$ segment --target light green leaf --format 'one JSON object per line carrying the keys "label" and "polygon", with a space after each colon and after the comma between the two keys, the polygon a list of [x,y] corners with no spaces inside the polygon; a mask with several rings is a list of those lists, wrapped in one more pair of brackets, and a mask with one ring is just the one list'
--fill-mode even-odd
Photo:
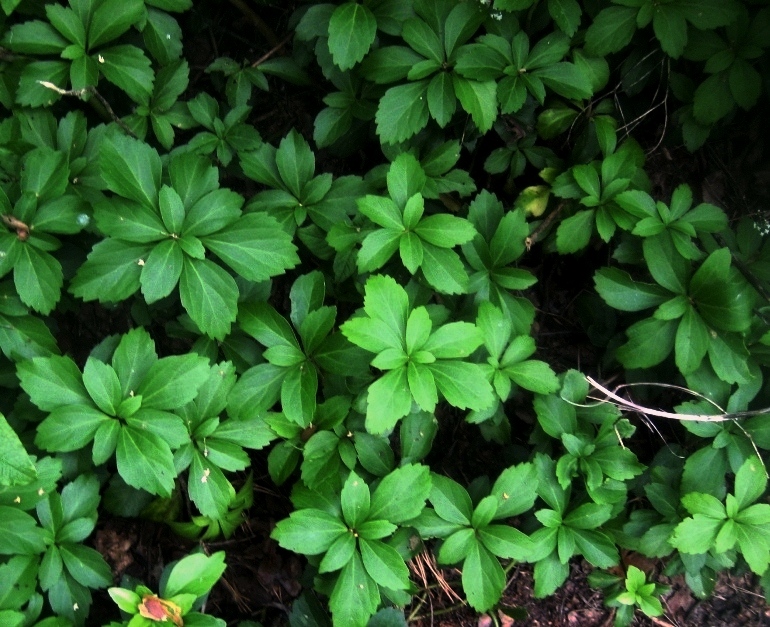
{"label": "light green leaf", "polygon": [[439,390],[450,404],[461,409],[470,409],[474,411],[480,411],[491,406],[495,399],[492,388],[478,365],[466,362],[439,361],[426,365],[431,371],[437,386]]}
{"label": "light green leaf", "polygon": [[724,524],[724,520],[708,517],[697,513],[694,517],[686,519],[677,525],[669,542],[682,553],[698,554],[705,553],[713,546],[720,528]]}
{"label": "light green leaf", "polygon": [[390,430],[395,426],[399,419],[405,416],[411,411],[412,403],[412,397],[409,387],[407,376],[407,369],[402,367],[394,370],[390,370],[386,374],[369,385],[367,399],[366,430],[375,434],[384,433]]}
{"label": "light green leaf", "polygon": [[437,391],[433,376],[429,368],[422,364],[417,364],[411,361],[407,367],[407,371],[408,381],[411,393],[415,401],[423,411],[433,412],[438,401]]}
{"label": "light green leaf", "polygon": [[186,556],[174,565],[162,590],[162,596],[167,599],[181,594],[191,594],[197,598],[207,594],[222,575],[226,569],[224,551],[220,551],[207,555],[200,553]]}
{"label": "light green leaf", "polygon": [[364,238],[361,248],[358,253],[357,263],[359,272],[371,272],[380,268],[390,259],[399,247],[399,243],[403,232],[402,230],[389,229],[379,229],[370,233]]}
{"label": "light green leaf", "polygon": [[422,349],[431,353],[438,359],[455,359],[469,356],[477,348],[482,344],[483,338],[480,330],[473,323],[461,322],[453,322],[444,325],[435,330],[423,345]]}
{"label": "light green leaf", "polygon": [[[392,334],[394,339],[398,338],[399,344],[401,339],[405,337],[406,325],[409,308],[408,297],[406,292],[392,277],[384,275],[376,275],[368,278],[365,287],[364,309],[369,317],[383,321]],[[395,345],[389,341],[389,345]]]}

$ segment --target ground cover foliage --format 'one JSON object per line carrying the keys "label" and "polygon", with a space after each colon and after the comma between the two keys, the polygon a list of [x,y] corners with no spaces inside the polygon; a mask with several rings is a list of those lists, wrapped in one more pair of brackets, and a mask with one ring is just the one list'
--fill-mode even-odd
{"label": "ground cover foliage", "polygon": [[[425,554],[462,572],[458,592],[476,612],[496,617],[508,576],[518,564],[533,564],[535,597],[549,597],[565,583],[576,560],[584,560],[619,625],[629,625],[636,612],[659,617],[664,586],[625,557],[631,554],[662,560],[667,576],[681,575],[697,597],[708,598],[720,573],[749,573],[770,590],[770,505],[766,500],[770,389],[763,378],[770,363],[768,222],[760,211],[713,205],[683,172],[663,190],[647,161],[674,150],[704,153],[769,103],[770,7],[763,0],[374,0],[361,2],[230,3],[184,0],[0,0],[0,105],[0,352],[0,623],[10,627],[84,625],[256,625],[256,615],[218,617],[207,597],[227,568],[227,545],[268,492],[287,497],[266,515],[273,543],[303,558],[302,592],[284,619],[294,625],[403,625],[421,591],[409,565]],[[144,582],[124,574],[94,548],[93,531],[111,520],[135,518],[160,521],[186,543],[186,551]],[[540,281],[576,270],[590,278],[563,313],[576,316],[596,358],[585,367],[566,352],[543,350]],[[659,437],[638,437],[644,416]],[[464,457],[452,457],[462,426]]]}

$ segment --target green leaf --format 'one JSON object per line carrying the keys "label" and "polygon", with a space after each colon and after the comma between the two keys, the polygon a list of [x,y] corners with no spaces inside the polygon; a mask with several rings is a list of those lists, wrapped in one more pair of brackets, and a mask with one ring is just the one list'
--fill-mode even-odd
{"label": "green leaf", "polygon": [[630,42],[636,30],[636,18],[638,11],[637,7],[613,6],[602,10],[593,20],[586,33],[586,48],[591,55],[603,57],[622,49]]}
{"label": "green leaf", "polygon": [[409,586],[409,571],[403,559],[395,549],[378,540],[370,540],[359,537],[359,544],[362,560],[365,568],[370,577],[378,584],[392,590],[406,590]]}
{"label": "green leaf", "polygon": [[711,253],[694,274],[690,283],[690,296],[694,300],[698,312],[707,324],[726,331],[743,331],[750,326],[752,302],[741,278],[730,268],[731,254],[728,248],[721,248]]}
{"label": "green leaf", "polygon": [[610,505],[593,503],[589,502],[579,506],[570,512],[563,520],[563,524],[567,525],[573,528],[585,530],[596,529],[609,520],[612,515],[612,508]]}
{"label": "green leaf", "polygon": [[369,385],[367,399],[366,422],[366,430],[375,434],[384,433],[392,429],[400,419],[410,413],[412,405],[412,397],[409,387],[406,368],[402,367],[397,369],[388,371],[386,374]]}
{"label": "green leaf", "polygon": [[478,537],[482,544],[493,554],[499,557],[516,559],[518,561],[526,561],[529,557],[532,551],[533,545],[529,538],[519,530],[509,526],[503,525],[490,525],[478,530]]}
{"label": "green leaf", "polygon": [[423,411],[433,412],[438,401],[437,391],[434,379],[430,370],[426,365],[410,362],[407,366],[407,374],[410,391],[415,401]]}
{"label": "green leaf", "polygon": [[713,546],[720,528],[724,524],[724,520],[712,518],[697,513],[693,518],[687,518],[677,525],[669,542],[682,553],[692,553],[696,554],[705,553]]}
{"label": "green leaf", "polygon": [[512,381],[521,387],[539,394],[547,394],[555,392],[559,389],[559,381],[555,374],[547,363],[537,360],[526,361],[506,366],[503,371]]}
{"label": "green leaf", "polygon": [[213,234],[201,238],[206,247],[242,276],[250,281],[263,281],[299,264],[297,249],[292,242],[292,237],[283,230],[275,219],[262,213],[253,213],[244,216],[225,229]]}
{"label": "green leaf", "polygon": [[380,596],[377,585],[367,573],[359,553],[355,552],[352,558],[343,568],[335,585],[329,600],[329,604],[335,624],[362,626],[366,625],[369,619],[375,612],[380,602]]}
{"label": "green leaf", "polygon": [[359,250],[357,262],[359,273],[371,272],[380,268],[390,259],[399,247],[399,243],[403,231],[397,231],[393,229],[378,229],[368,234],[363,240],[361,249]]}
{"label": "green leaf", "polygon": [[13,25],[4,38],[4,45],[15,52],[37,55],[44,54],[59,54],[69,43],[59,32],[46,22],[38,20],[33,20]]}
{"label": "green leaf", "polygon": [[755,574],[760,575],[765,573],[770,563],[770,550],[768,549],[766,536],[762,537],[755,533],[753,529],[737,526],[738,544],[745,559],[751,569]]}
{"label": "green leaf", "polygon": [[399,208],[403,207],[405,218],[404,224],[407,224],[405,216],[409,216],[410,225],[414,219],[414,214],[420,212],[424,205],[419,195],[423,192],[427,177],[421,164],[411,153],[401,153],[393,161],[386,176],[387,186],[390,196]]}
{"label": "green leaf", "polygon": [[325,554],[318,567],[319,573],[333,572],[342,568],[352,559],[357,547],[357,540],[353,533],[346,533],[337,537]]}
{"label": "green leaf", "polygon": [[392,144],[404,141],[424,128],[428,122],[429,112],[427,94],[429,81],[425,80],[389,88],[380,100],[376,115],[377,133],[383,143]]}
{"label": "green leaf", "polygon": [[364,310],[370,318],[381,320],[386,326],[394,341],[387,344],[390,346],[399,346],[405,335],[409,306],[407,292],[392,277],[384,275],[376,275],[368,278],[365,287]]}
{"label": "green leaf", "polygon": [[450,478],[435,474],[432,477],[432,485],[429,498],[437,514],[443,519],[449,522],[464,526],[470,526],[473,508],[469,494],[464,488]]}
{"label": "green leaf", "polygon": [[654,284],[643,283],[634,281],[629,274],[616,268],[606,267],[598,270],[594,277],[594,281],[597,291],[604,301],[613,308],[623,311],[638,311],[659,305],[670,297],[670,292]]}
{"label": "green leaf", "polygon": [[176,473],[174,466],[173,457],[168,445],[156,435],[129,425],[122,428],[118,438],[116,454],[118,472],[128,485],[166,498],[170,497],[174,484]]}
{"label": "green leaf", "polygon": [[430,115],[435,119],[439,126],[443,129],[449,123],[456,110],[457,100],[455,96],[452,80],[450,74],[446,72],[441,72],[431,78],[427,92],[427,98]]}
{"label": "green leaf", "polygon": [[767,484],[767,480],[763,464],[755,457],[749,457],[741,466],[735,476],[735,484],[734,491],[738,504],[739,509],[743,510],[756,501],[765,491]]}
{"label": "green leaf", "polygon": [[0,412],[0,486],[10,486],[27,484],[37,479],[37,471],[35,467],[13,428],[9,425],[4,415]]}
{"label": "green leaf", "polygon": [[547,434],[555,438],[561,438],[562,434],[569,433],[575,433],[577,430],[577,419],[575,409],[573,405],[567,403],[554,393],[546,396],[536,396],[533,403],[540,425]]}
{"label": "green leaf", "polygon": [[51,312],[60,298],[61,287],[63,283],[62,268],[58,260],[46,252],[27,244],[22,246],[14,267],[14,282],[18,295],[24,304],[41,313],[46,314]]}
{"label": "green leaf", "polygon": [[616,544],[605,534],[597,531],[589,530],[574,530],[576,548],[590,563],[599,568],[609,568],[618,564],[619,560],[619,556]]}
{"label": "green leaf", "polygon": [[728,115],[735,108],[735,101],[731,94],[728,76],[725,71],[709,76],[696,90],[693,97],[693,114],[696,121],[701,124],[708,126]]}
{"label": "green leaf", "polygon": [[495,482],[490,493],[497,496],[499,500],[495,519],[501,519],[516,516],[530,509],[533,505],[537,496],[537,474],[534,466],[530,463],[523,463],[508,468],[503,471]]}
{"label": "green leaf", "polygon": [[37,555],[46,552],[46,532],[40,527],[32,516],[14,507],[0,506],[0,555]]}
{"label": "green leaf", "polygon": [[414,230],[421,239],[429,243],[442,248],[450,248],[470,241],[476,233],[475,229],[471,223],[467,220],[446,214],[435,214],[422,219]]}
{"label": "green leaf", "polygon": [[279,521],[271,535],[282,547],[293,552],[308,555],[315,555],[325,553],[339,536],[349,534],[348,527],[339,519],[326,512],[314,509],[301,509],[291,513],[289,518]]}
{"label": "green leaf", "polygon": [[377,28],[377,21],[374,15],[367,6],[353,2],[347,2],[337,7],[332,14],[329,23],[329,31],[328,46],[335,64],[342,70],[347,70],[363,59],[374,41]]}
{"label": "green leaf", "polygon": [[357,204],[359,211],[371,220],[378,225],[387,229],[403,230],[404,226],[402,213],[398,206],[389,198],[378,196],[368,195],[357,200]]}
{"label": "green leaf", "polygon": [[141,266],[139,262],[149,254],[151,247],[147,245],[110,239],[105,239],[95,245],[85,262],[79,268],[70,285],[71,292],[87,301],[96,300],[103,302],[117,302],[127,298],[138,290],[140,286]]}
{"label": "green leaf", "polygon": [[341,493],[341,504],[344,520],[350,528],[355,528],[362,522],[367,519],[370,508],[370,493],[369,488],[365,481],[353,472],[351,472],[344,484]]}
{"label": "green leaf", "polygon": [[656,38],[660,41],[662,50],[669,56],[674,59],[679,58],[684,50],[687,40],[687,23],[678,6],[675,4],[671,6],[658,7],[653,16],[653,28]]}
{"label": "green leaf", "polygon": [[482,612],[491,608],[500,600],[505,582],[505,575],[499,561],[480,542],[475,542],[463,564],[462,573],[462,583],[468,602],[475,610]]}
{"label": "green leaf", "polygon": [[88,30],[88,36],[89,50],[115,39],[124,33],[144,15],[144,3],[140,0],[108,0],[97,5],[91,14]]}
{"label": "green leaf", "polygon": [[171,410],[180,408],[194,399],[197,394],[199,388],[208,378],[210,365],[206,359],[195,354],[165,357],[152,364],[136,390],[136,394],[142,396],[142,407],[164,410]]}
{"label": "green leaf", "polygon": [[709,329],[691,305],[686,310],[677,330],[675,342],[675,353],[677,366],[682,373],[686,375],[695,371],[699,366],[708,349],[710,340]]}
{"label": "green leaf", "polygon": [[318,376],[315,367],[309,362],[304,362],[287,371],[281,389],[281,405],[284,413],[288,419],[303,426],[307,426],[312,422],[315,411],[318,386]]}
{"label": "green leaf", "polygon": [[151,63],[142,50],[132,45],[121,45],[102,50],[98,57],[99,63],[99,69],[106,79],[127,93],[134,102],[141,103],[146,102],[152,93],[155,76],[151,67]]}
{"label": "green leaf", "polygon": [[465,322],[454,322],[443,325],[434,331],[421,346],[422,350],[428,351],[438,359],[455,359],[469,356],[477,348],[482,344],[483,340],[480,330],[475,325]]}
{"label": "green leaf", "polygon": [[157,209],[161,175],[161,162],[157,152],[146,143],[126,136],[116,134],[102,144],[100,151],[100,169],[101,175],[110,190],[124,197],[137,201],[147,208]]}
{"label": "green leaf", "polygon": [[82,382],[81,374],[77,366],[69,357],[57,356],[43,358],[36,358],[30,361],[23,361],[18,364],[17,369],[19,379],[22,387],[31,398],[32,402],[44,411],[51,411],[58,407],[66,405],[90,405],[90,397]]}
{"label": "green leaf", "polygon": [[582,10],[580,4],[575,0],[548,0],[548,10],[554,21],[563,32],[570,37],[574,36],[580,24]]}
{"label": "green leaf", "polygon": [[482,82],[465,79],[454,73],[453,80],[456,95],[464,110],[468,112],[481,133],[484,133],[491,129],[494,122],[497,117],[497,107],[496,84],[493,80]]}
{"label": "green leaf", "polygon": [[428,467],[417,464],[408,464],[398,468],[384,477],[377,486],[371,496],[371,503],[368,520],[386,520],[394,524],[400,524],[418,516],[425,506],[425,502],[431,490],[431,478]]}
{"label": "green leaf", "polygon": [[63,405],[53,410],[45,420],[39,425],[35,441],[37,445],[46,450],[65,452],[76,450],[85,446],[93,439],[99,427],[111,419],[92,406],[82,405]]}
{"label": "green leaf", "polygon": [[232,322],[236,320],[237,310],[238,288],[232,277],[219,266],[208,260],[200,260],[185,258],[179,284],[180,294],[182,305],[202,332],[213,338],[222,340],[229,333]]}
{"label": "green leaf", "polygon": [[423,247],[423,261],[421,267],[427,281],[438,291],[442,293],[453,294],[467,293],[469,282],[468,276],[459,255],[452,250],[437,247],[426,243]]}
{"label": "green leaf", "polygon": [[59,545],[62,561],[69,574],[79,583],[90,588],[104,588],[111,584],[113,580],[110,568],[100,553],[89,547],[80,544],[69,543]]}
{"label": "green leaf", "polygon": [[86,361],[82,377],[83,383],[92,399],[103,412],[114,416],[116,411],[122,400],[121,386],[116,373],[112,367],[90,356]]}
{"label": "green leaf", "polygon": [[142,266],[140,278],[141,290],[148,304],[155,302],[169,295],[176,286],[182,273],[184,254],[176,241],[172,239],[166,239],[153,248]]}
{"label": "green leaf", "polygon": [[678,321],[674,320],[659,320],[652,317],[633,324],[627,329],[628,341],[617,349],[616,354],[619,361],[627,368],[649,368],[663,361],[670,353],[674,347]]}
{"label": "green leaf", "polygon": [[574,215],[567,218],[560,223],[557,229],[556,243],[559,253],[564,254],[573,253],[583,249],[588,245],[593,231],[595,210],[581,210]]}
{"label": "green leaf", "polygon": [[199,553],[186,556],[174,565],[162,590],[162,596],[167,599],[181,594],[190,594],[198,598],[208,593],[224,572],[226,568],[224,551],[219,551],[209,555]]}
{"label": "green leaf", "polygon": [[461,409],[470,409],[474,411],[481,411],[491,406],[495,399],[493,391],[481,368],[476,364],[465,362],[438,361],[427,366],[431,371],[438,389],[450,404]]}

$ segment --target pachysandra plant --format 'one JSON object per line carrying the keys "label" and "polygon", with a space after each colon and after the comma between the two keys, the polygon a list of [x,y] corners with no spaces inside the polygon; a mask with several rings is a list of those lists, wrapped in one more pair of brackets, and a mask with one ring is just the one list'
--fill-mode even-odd
{"label": "pachysandra plant", "polygon": [[[661,560],[665,576],[681,575],[696,597],[707,598],[722,573],[750,570],[770,591],[770,506],[766,504],[770,349],[768,221],[750,205],[762,182],[741,190],[746,204],[700,198],[704,163],[761,128],[770,46],[770,7],[750,0],[547,0],[376,0],[299,3],[294,14],[210,0],[0,0],[0,388],[0,625],[11,627],[70,627],[93,623],[95,605],[113,613],[109,627],[222,627],[241,618],[214,587],[225,570],[224,553],[205,554],[213,540],[244,541],[244,519],[276,520],[271,541],[301,556],[303,594],[290,602],[289,622],[342,625],[406,625],[422,583],[410,577],[410,561],[426,550],[456,574],[469,606],[479,613],[504,609],[506,576],[516,564],[533,564],[535,597],[550,595],[566,581],[573,560],[586,559],[619,625],[630,624],[636,611],[659,617],[664,588],[631,564],[617,570],[626,550]],[[139,584],[113,570],[92,534],[112,529],[113,516],[148,517],[202,548]],[[659,444],[639,437],[631,401],[675,437]],[[292,496],[281,512],[267,511],[270,482]],[[238,10],[248,17],[249,41],[223,29]],[[590,391],[587,376],[619,389],[612,400]],[[684,162],[685,152],[707,145],[709,158]]]}

